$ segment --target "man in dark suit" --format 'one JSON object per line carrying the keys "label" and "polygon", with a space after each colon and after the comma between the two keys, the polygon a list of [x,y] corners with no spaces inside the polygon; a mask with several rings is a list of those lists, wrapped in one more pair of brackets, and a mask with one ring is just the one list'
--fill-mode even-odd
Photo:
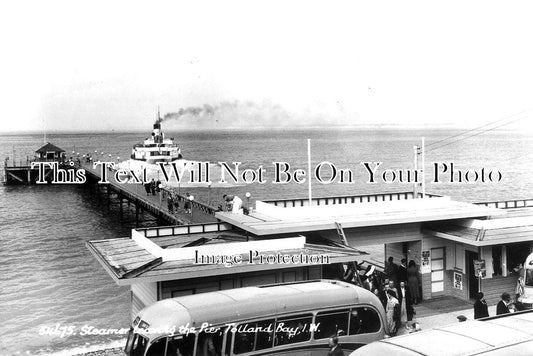
{"label": "man in dark suit", "polygon": [[488,317],[489,315],[488,310],[488,306],[484,298],[484,294],[480,291],[477,296],[476,300],[474,304],[474,319],[482,318],[484,317]]}
{"label": "man in dark suit", "polygon": [[413,317],[414,311],[412,304],[412,300],[409,289],[406,287],[405,282],[400,282],[400,286],[398,292],[398,298],[397,298],[400,305],[401,306],[402,305],[402,301],[405,300],[405,305],[406,309],[407,319],[406,321],[411,321]]}
{"label": "man in dark suit", "polygon": [[338,343],[338,339],[337,336],[334,336],[329,339],[329,343],[328,344],[330,348],[330,350],[327,355],[328,356],[344,356],[344,352],[343,351]]}
{"label": "man in dark suit", "polygon": [[511,312],[510,308],[511,302],[509,293],[505,292],[501,295],[501,300],[498,302],[496,310],[496,314],[499,315],[509,313]]}
{"label": "man in dark suit", "polygon": [[392,256],[388,258],[388,262],[386,264],[385,262],[385,267],[384,272],[388,278],[388,279],[393,281],[395,285],[398,285],[398,272],[399,270],[398,265],[394,264],[394,260]]}
{"label": "man in dark suit", "polygon": [[407,273],[407,262],[406,258],[401,260],[401,264],[398,268],[398,281],[407,283],[408,276]]}

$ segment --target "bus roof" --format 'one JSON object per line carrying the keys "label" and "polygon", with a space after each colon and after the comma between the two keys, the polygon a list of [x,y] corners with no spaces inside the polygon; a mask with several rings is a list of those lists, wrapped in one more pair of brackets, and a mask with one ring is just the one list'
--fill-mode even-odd
{"label": "bus roof", "polygon": [[204,293],[162,300],[141,310],[138,316],[152,328],[188,326],[198,328],[205,322],[215,325],[223,325],[235,321],[274,316],[281,313],[302,312],[310,310],[321,309],[327,306],[340,306],[361,303],[373,305],[378,309],[382,307],[378,298],[367,290],[348,283],[337,281],[322,280],[258,287],[248,287]]}
{"label": "bus roof", "polygon": [[351,355],[378,355],[387,354],[404,356],[413,355],[475,355],[488,353],[492,354],[498,350],[504,351],[509,347],[519,348],[523,346],[528,351],[533,339],[533,310],[503,315],[495,317],[458,323],[422,332],[404,335],[375,342],[365,346],[352,353]]}

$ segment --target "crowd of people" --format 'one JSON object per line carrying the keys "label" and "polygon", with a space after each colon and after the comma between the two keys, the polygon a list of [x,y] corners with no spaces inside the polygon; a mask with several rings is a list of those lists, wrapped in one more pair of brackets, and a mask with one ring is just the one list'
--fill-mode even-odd
{"label": "crowd of people", "polygon": [[[519,263],[514,269],[514,271],[518,276],[516,284],[515,298],[514,303],[510,294],[506,292],[502,293],[499,301],[496,306],[496,315],[511,313],[525,309],[519,301],[519,297],[524,293],[525,281],[525,270],[522,263]],[[484,292],[478,292],[474,305],[474,319],[484,318],[489,316],[488,305],[484,297]]]}
{"label": "crowd of people", "polygon": [[[153,180],[144,184],[147,196],[159,194],[159,193],[164,194],[162,198],[167,200],[167,208],[170,213],[178,212],[180,207],[180,200],[183,200],[183,209],[186,214],[192,214],[191,194],[187,192],[184,198],[171,189],[161,189],[160,186],[161,182]],[[248,209],[244,208],[242,200],[237,195],[223,195],[223,204],[219,204],[217,211],[226,211],[238,214],[248,214]]]}
{"label": "crowd of people", "polygon": [[[500,299],[496,306],[496,315],[511,313],[522,310],[523,309],[518,301],[513,302],[509,293],[505,292],[501,294]],[[477,295],[474,305],[474,319],[489,317],[488,305],[484,297],[484,293],[480,291]]]}
{"label": "crowd of people", "polygon": [[147,182],[144,183],[144,186],[147,196],[151,195],[155,195],[160,192],[161,182],[159,179],[156,182],[152,177],[151,181]]}
{"label": "crowd of people", "polygon": [[[166,198],[167,202],[167,208],[169,213],[172,214],[179,211],[180,207],[180,200],[183,200],[183,209],[185,214],[192,214],[192,205],[190,199],[190,193],[186,193],[185,197],[180,196],[179,194],[171,190],[157,190],[154,192],[163,194],[163,198]],[[148,194],[148,189],[147,192]]]}
{"label": "crowd of people", "polygon": [[409,322],[412,321],[415,314],[414,305],[418,304],[420,300],[418,268],[415,262],[412,259],[407,267],[407,260],[403,258],[400,265],[395,264],[393,257],[389,257],[384,269],[383,273],[378,273],[373,265],[369,265],[365,270],[356,262],[349,265],[344,273],[343,280],[352,283],[360,285],[378,296],[382,303],[386,311],[388,324],[391,335],[395,335],[402,326],[408,327]]}

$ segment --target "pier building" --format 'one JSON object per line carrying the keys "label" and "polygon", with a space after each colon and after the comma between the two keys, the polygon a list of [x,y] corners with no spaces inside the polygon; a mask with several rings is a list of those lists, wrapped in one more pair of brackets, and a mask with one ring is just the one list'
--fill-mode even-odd
{"label": "pier building", "polygon": [[36,150],[37,155],[36,158],[37,161],[60,162],[64,161],[66,158],[65,154],[65,150],[62,149],[54,145],[49,142],[48,141],[45,145]]}
{"label": "pier building", "polygon": [[[279,201],[268,204],[258,201],[258,214],[245,217],[241,217],[226,213],[216,213],[217,217],[255,234],[316,231],[326,238],[334,239],[337,234],[334,222],[341,223],[349,245],[364,249],[365,244],[383,244],[385,259],[392,256],[398,264],[404,257],[408,261],[413,260],[420,269],[421,293],[423,299],[429,299],[450,296],[465,300],[473,300],[479,290],[483,291],[487,302],[496,303],[504,291],[514,296],[518,274],[518,267],[533,250],[533,200],[519,200],[496,202],[467,203],[454,201],[447,197],[429,195],[424,199],[403,199],[395,201],[396,195],[384,195],[362,205],[349,198],[319,201],[311,208],[305,199]],[[474,264],[485,266],[480,276]],[[413,198],[410,193],[406,198]]]}
{"label": "pier building", "polygon": [[[218,223],[162,227],[132,230],[132,237],[110,240],[90,241],[87,246],[118,285],[131,285],[133,312],[157,300],[187,294],[253,285],[313,279],[338,277],[337,264],[363,260],[365,246],[383,244],[385,260],[392,255],[398,263],[402,258],[415,261],[420,268],[421,291],[424,300],[447,296],[469,300],[480,285],[489,303],[494,303],[503,291],[514,292],[516,277],[511,271],[509,261],[521,259],[517,252],[528,254],[533,245],[528,223],[533,217],[533,201],[517,201],[502,203],[465,203],[434,195],[428,195],[423,199],[414,199],[414,193],[389,193],[375,195],[314,198],[310,206],[308,199],[296,199],[256,202],[255,208],[249,215],[215,212]],[[271,254],[310,254],[331,256],[329,261],[301,264],[249,263],[250,250]],[[242,263],[224,264],[195,260],[195,253],[206,255],[237,255]],[[473,265],[473,260],[483,260],[487,267],[480,284]]]}
{"label": "pier building", "polygon": [[[353,261],[362,257],[366,253],[334,241],[329,241],[316,236],[308,237],[296,234],[264,238],[251,235],[227,223],[217,223],[137,229],[133,229],[131,238],[124,238],[92,241],[88,242],[88,248],[117,284],[131,286],[132,315],[136,314],[140,309],[159,300],[167,298],[212,291],[265,284],[300,281],[337,276],[336,271],[331,271],[328,267]],[[212,257],[207,264],[200,256]]]}
{"label": "pier building", "polygon": [[[4,184],[35,184],[39,177],[39,169],[36,167],[32,167],[32,162],[56,162],[63,167],[65,160],[65,150],[62,149],[49,142],[47,143],[35,151],[36,155],[32,158],[28,157],[24,159],[15,160],[14,153],[12,159],[6,158],[4,161]],[[46,166],[44,174],[45,179],[49,180],[52,173],[52,169]]]}
{"label": "pier building", "polygon": [[[462,219],[440,222],[424,223],[422,231],[422,252],[428,266],[426,273],[422,273],[423,281],[424,295],[428,296],[449,295],[466,300],[474,299],[480,288],[483,292],[488,303],[492,304],[497,302],[503,292],[507,292],[513,297],[516,293],[516,288],[519,271],[519,265],[525,263],[527,257],[533,250],[533,200],[515,200],[509,201],[476,203],[476,205],[496,208],[506,214],[492,214],[485,217]],[[442,283],[436,284],[436,278],[442,277]],[[525,308],[533,308],[531,304]],[[397,251],[400,246],[395,246]]]}

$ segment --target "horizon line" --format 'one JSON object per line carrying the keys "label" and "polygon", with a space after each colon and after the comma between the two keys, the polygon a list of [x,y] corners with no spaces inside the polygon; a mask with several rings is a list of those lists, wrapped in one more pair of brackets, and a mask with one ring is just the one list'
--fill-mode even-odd
{"label": "horizon line", "polygon": [[[265,126],[251,127],[233,127],[187,128],[173,128],[164,130],[168,132],[181,131],[187,132],[210,131],[242,131],[289,130],[299,131],[312,130],[330,130],[332,131],[341,129],[344,130],[348,129],[357,130],[385,130],[389,129],[408,130],[435,129],[457,129],[455,130],[471,129],[470,126],[463,125],[441,124],[363,124],[359,125],[318,126],[302,126],[272,127]],[[0,131],[0,135],[27,134],[37,134],[41,135],[45,134],[74,134],[97,133],[147,133],[148,129],[128,129],[122,130],[111,128],[113,129],[82,129],[78,130],[66,129],[55,129],[45,132],[42,130],[24,130]],[[502,128],[496,131],[504,132],[507,131],[523,131],[525,128]]]}

